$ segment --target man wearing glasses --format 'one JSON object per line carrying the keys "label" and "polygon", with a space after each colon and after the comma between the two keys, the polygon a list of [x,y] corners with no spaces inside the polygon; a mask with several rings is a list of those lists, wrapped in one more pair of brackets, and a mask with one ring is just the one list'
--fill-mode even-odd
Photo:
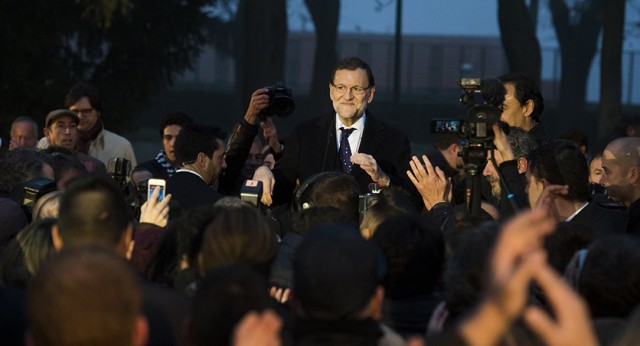
{"label": "man wearing glasses", "polygon": [[[131,161],[131,166],[136,167],[136,158],[130,142],[125,138],[114,133],[104,129],[101,114],[101,102],[98,89],[94,86],[88,83],[81,82],[73,86],[68,93],[65,99],[65,106],[78,115],[79,121],[77,125],[78,135],[76,146],[78,152],[84,153],[96,158],[108,165],[109,159],[116,157],[121,157]],[[46,138],[40,139],[39,148],[47,148],[49,144]]]}
{"label": "man wearing glasses", "polygon": [[375,81],[371,69],[366,62],[356,57],[350,57],[339,61],[334,68],[329,85],[330,98],[333,104],[333,110],[330,114],[303,122],[296,127],[286,141],[283,157],[277,161],[273,171],[264,166],[257,169],[253,179],[263,181],[262,202],[267,205],[287,203],[290,199],[297,182],[301,183],[312,175],[326,171],[343,171],[356,179],[363,193],[369,191],[369,184],[375,183],[384,188],[394,184],[406,186],[400,177],[404,177],[410,158],[411,150],[408,138],[404,133],[376,119],[367,108],[373,99],[375,92]]}

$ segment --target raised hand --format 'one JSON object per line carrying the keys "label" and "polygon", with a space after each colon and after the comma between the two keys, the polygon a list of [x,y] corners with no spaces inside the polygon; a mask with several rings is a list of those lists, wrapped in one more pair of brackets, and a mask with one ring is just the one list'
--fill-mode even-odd
{"label": "raised hand", "polygon": [[532,331],[540,337],[546,345],[581,345],[590,346],[598,344],[591,323],[586,305],[582,298],[558,275],[554,271],[550,266],[546,265],[535,272],[534,279],[544,291],[553,310],[554,318],[550,317],[547,313],[537,306],[529,306],[524,313],[524,319]]}
{"label": "raised hand", "polygon": [[268,107],[269,103],[269,98],[267,89],[262,88],[255,91],[252,94],[249,106],[245,114],[244,118],[248,123],[256,125],[259,121],[259,115],[262,110]]}
{"label": "raised hand", "polygon": [[140,222],[143,223],[150,223],[162,228],[166,227],[168,220],[168,215],[170,210],[169,205],[171,198],[171,194],[166,195],[162,201],[158,201],[157,199],[160,189],[155,189],[150,197],[141,207]]}
{"label": "raised hand", "polygon": [[448,201],[451,189],[451,183],[442,170],[438,167],[434,168],[426,155],[422,155],[424,166],[416,156],[413,156],[410,162],[409,162],[411,170],[406,172],[409,178],[422,196],[425,207],[429,210],[437,203]]}
{"label": "raised hand", "polygon": [[264,205],[269,206],[273,203],[272,199],[272,195],[273,187],[275,184],[275,178],[269,167],[265,166],[259,166],[255,171],[253,176],[253,180],[257,180],[262,182],[263,186],[263,190],[261,198],[261,201]]}
{"label": "raised hand", "polygon": [[270,310],[266,310],[262,313],[250,312],[245,315],[236,326],[233,333],[233,346],[251,346],[255,345],[274,346],[281,345],[280,332],[282,325],[282,321],[277,314]]}
{"label": "raised hand", "polygon": [[265,140],[271,148],[275,153],[279,153],[282,151],[279,140],[276,127],[272,119],[269,115],[264,121],[262,121],[260,125],[263,131],[263,136]]}

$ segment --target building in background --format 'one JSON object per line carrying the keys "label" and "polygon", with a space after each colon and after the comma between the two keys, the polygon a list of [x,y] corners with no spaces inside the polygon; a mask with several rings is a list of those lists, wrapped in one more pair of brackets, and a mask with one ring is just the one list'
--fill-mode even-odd
{"label": "building in background", "polygon": [[[508,66],[499,37],[404,35],[403,40],[401,90],[403,96],[423,97],[429,100],[436,100],[442,97],[457,93],[456,81],[463,77],[494,77],[508,72]],[[394,39],[393,35],[343,33],[339,36],[337,49],[339,57],[356,55],[368,62],[376,74],[376,84],[381,96],[391,95],[393,79]],[[285,77],[286,84],[296,90],[296,94],[305,94],[309,91],[312,77],[315,42],[315,34],[306,32],[289,33],[286,58]],[[186,73],[177,81],[177,86],[215,86],[215,88],[232,88],[234,84],[234,65],[232,57],[222,54],[210,46],[205,48],[193,70]],[[640,51],[625,51],[623,55],[622,90],[622,101],[623,105],[640,104]],[[542,48],[542,83],[541,88],[546,100],[552,101],[558,96],[560,73],[560,53],[558,49]],[[587,90],[587,102],[598,102],[599,94],[599,77],[600,55],[597,54],[592,64]]]}

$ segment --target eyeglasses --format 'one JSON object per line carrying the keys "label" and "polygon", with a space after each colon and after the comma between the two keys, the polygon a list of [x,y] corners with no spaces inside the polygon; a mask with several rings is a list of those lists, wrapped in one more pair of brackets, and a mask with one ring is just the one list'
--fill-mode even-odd
{"label": "eyeglasses", "polygon": [[77,113],[79,115],[85,116],[85,117],[89,116],[94,109],[95,108],[85,108],[87,109],[83,109],[71,110]]}
{"label": "eyeglasses", "polygon": [[370,86],[364,87],[357,86],[349,87],[348,87],[344,85],[336,85],[332,83],[331,84],[333,88],[336,93],[336,94],[340,95],[345,94],[347,90],[350,90],[353,95],[361,96],[365,94],[365,92],[371,88]]}

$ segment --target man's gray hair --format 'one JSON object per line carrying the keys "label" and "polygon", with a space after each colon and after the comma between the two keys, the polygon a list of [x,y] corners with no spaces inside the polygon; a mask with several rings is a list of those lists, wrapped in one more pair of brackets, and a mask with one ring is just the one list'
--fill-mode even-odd
{"label": "man's gray hair", "polygon": [[13,133],[14,128],[17,123],[23,122],[30,123],[33,127],[36,140],[38,137],[38,127],[37,123],[33,118],[26,116],[19,116],[12,122],[10,130],[10,133]]}
{"label": "man's gray hair", "polygon": [[516,127],[511,127],[510,132],[507,137],[510,144],[513,152],[516,159],[523,157],[528,158],[529,153],[537,147],[537,143],[534,137],[529,134],[524,130],[520,128]]}

